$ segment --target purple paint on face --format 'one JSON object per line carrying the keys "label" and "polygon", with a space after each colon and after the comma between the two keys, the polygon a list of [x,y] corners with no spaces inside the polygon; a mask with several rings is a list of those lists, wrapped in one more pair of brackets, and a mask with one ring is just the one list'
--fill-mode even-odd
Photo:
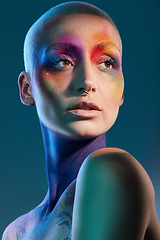
{"label": "purple paint on face", "polygon": [[53,54],[53,55],[64,54],[68,55],[77,59],[78,58],[81,56],[81,49],[76,45],[71,43],[63,42],[56,42],[58,43],[54,43],[50,45],[50,46],[46,51],[46,53]]}
{"label": "purple paint on face", "polygon": [[[64,34],[57,36],[55,40],[45,49],[43,56],[42,54],[42,59],[41,64],[42,62],[42,67],[48,68],[49,67],[54,65],[52,64],[57,62],[57,63],[62,60],[63,62],[68,60],[73,66],[77,64],[81,59],[82,53],[82,49],[77,39],[70,34],[68,33],[64,33]],[[54,71],[59,70],[57,65]],[[51,67],[50,70],[52,69]]]}
{"label": "purple paint on face", "polygon": [[64,50],[67,49],[67,45],[68,47],[68,49],[72,51],[75,50],[76,50],[80,53],[82,52],[82,48],[80,47],[80,43],[77,38],[78,37],[73,36],[72,33],[68,32],[67,33],[59,34],[58,33],[55,37],[55,39],[49,46],[46,51],[48,51],[48,49],[58,46],[56,47],[59,48],[61,47],[63,51]]}

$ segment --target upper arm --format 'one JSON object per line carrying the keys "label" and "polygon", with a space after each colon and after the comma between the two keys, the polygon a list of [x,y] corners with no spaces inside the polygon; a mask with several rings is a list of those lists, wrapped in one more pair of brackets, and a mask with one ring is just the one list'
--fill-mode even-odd
{"label": "upper arm", "polygon": [[154,193],[152,185],[148,176],[140,164],[128,153],[119,149],[107,149],[97,151],[86,159],[80,170],[78,175],[76,188],[74,208],[73,211],[73,240],[89,240],[93,239],[98,240],[116,240],[118,239],[129,240],[143,239],[148,223],[149,225],[151,209],[154,204]]}

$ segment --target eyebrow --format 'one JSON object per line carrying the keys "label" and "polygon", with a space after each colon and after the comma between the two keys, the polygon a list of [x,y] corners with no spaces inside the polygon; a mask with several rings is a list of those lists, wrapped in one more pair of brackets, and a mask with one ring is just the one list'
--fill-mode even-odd
{"label": "eyebrow", "polygon": [[[72,53],[80,56],[82,51],[81,51],[80,47],[74,44],[66,42],[61,42],[59,43],[55,42],[57,43],[52,43],[46,50],[45,52],[47,52],[53,49],[54,50],[60,51],[64,51],[71,54]],[[97,44],[92,48],[91,53],[92,51],[92,53],[98,50],[102,51],[106,51],[104,50],[107,49],[116,48],[121,54],[121,52],[117,45],[113,42],[101,42]]]}
{"label": "eyebrow", "polygon": [[115,48],[120,52],[120,50],[117,45],[113,42],[100,42],[102,43],[98,43],[94,48],[94,50],[102,50],[109,49],[114,47]]}
{"label": "eyebrow", "polygon": [[47,52],[53,49],[56,50],[61,50],[69,52],[80,52],[80,48],[77,46],[71,43],[53,43],[46,49],[46,53]]}

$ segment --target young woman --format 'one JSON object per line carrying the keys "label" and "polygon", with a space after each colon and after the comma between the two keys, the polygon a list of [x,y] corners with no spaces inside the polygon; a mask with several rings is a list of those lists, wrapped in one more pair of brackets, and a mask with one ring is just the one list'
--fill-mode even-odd
{"label": "young woman", "polygon": [[20,217],[8,226],[3,235],[3,240],[27,239],[36,240],[118,240],[160,240],[160,231],[156,215],[154,203],[154,190],[151,182],[146,172],[137,160],[126,151],[114,148],[106,148],[105,141],[105,134],[113,125],[117,117],[119,109],[123,102],[124,80],[122,70],[122,45],[120,36],[114,23],[106,13],[92,5],[81,2],[69,2],[57,6],[51,9],[35,22],[28,32],[25,40],[24,51],[25,71],[19,75],[19,84],[21,101],[27,105],[36,105],[37,111],[41,126],[45,148],[48,183],[48,192],[42,203],[28,213]]}

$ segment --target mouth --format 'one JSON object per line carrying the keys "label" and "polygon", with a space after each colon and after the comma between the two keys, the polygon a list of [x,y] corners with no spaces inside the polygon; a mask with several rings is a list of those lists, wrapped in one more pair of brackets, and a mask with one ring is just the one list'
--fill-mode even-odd
{"label": "mouth", "polygon": [[85,118],[85,119],[88,118],[93,118],[99,115],[101,111],[101,109],[94,103],[90,102],[86,102],[82,101],[84,102],[80,102],[77,104],[68,109],[69,113],[70,113],[75,116]]}

